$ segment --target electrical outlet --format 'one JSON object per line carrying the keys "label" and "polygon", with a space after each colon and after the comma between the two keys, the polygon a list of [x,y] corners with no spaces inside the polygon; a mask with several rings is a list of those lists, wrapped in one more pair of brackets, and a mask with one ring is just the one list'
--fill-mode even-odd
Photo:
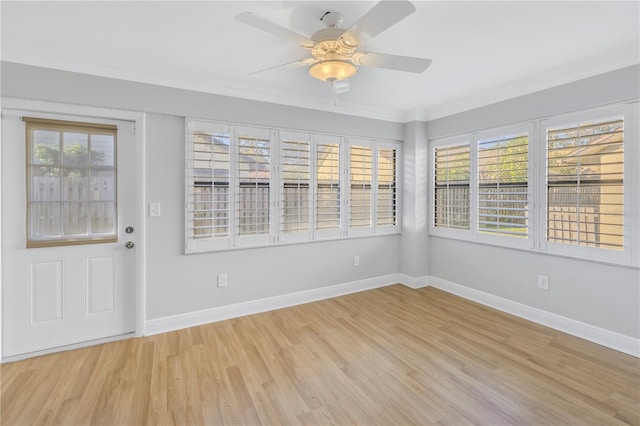
{"label": "electrical outlet", "polygon": [[354,256],[353,261],[353,265],[356,266],[360,266],[360,257],[358,256]]}
{"label": "electrical outlet", "polygon": [[548,276],[538,275],[538,288],[544,290],[549,290],[549,278]]}
{"label": "electrical outlet", "polygon": [[227,273],[222,273],[217,275],[217,286],[219,287],[223,287],[227,286],[228,282],[228,280]]}

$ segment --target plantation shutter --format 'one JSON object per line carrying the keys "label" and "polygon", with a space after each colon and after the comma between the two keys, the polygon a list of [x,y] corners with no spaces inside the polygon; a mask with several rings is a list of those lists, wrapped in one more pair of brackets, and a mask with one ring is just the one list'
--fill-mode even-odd
{"label": "plantation shutter", "polygon": [[380,143],[377,150],[377,183],[376,206],[376,225],[379,227],[394,227],[398,225],[397,216],[397,163],[398,151],[397,147],[387,146]]}
{"label": "plantation shutter", "polygon": [[349,207],[350,207],[349,222],[350,234],[356,234],[369,233],[368,231],[373,229],[372,216],[373,205],[372,207],[373,159],[371,143],[367,141],[355,140],[351,139],[349,148],[350,168]]}
{"label": "plantation shutter", "polygon": [[578,122],[547,128],[547,241],[557,243],[622,250],[624,238],[624,195],[623,191],[624,147],[624,118],[619,116],[605,119]]}
{"label": "plantation shutter", "polygon": [[526,238],[528,234],[528,133],[521,133],[481,139],[478,143],[478,231],[482,233]]}
{"label": "plantation shutter", "polygon": [[235,125],[187,119],[186,156],[186,203],[185,228],[186,254],[240,247],[259,247],[281,243],[291,243],[365,235],[399,233],[399,219],[398,160],[402,144],[392,141],[357,139],[347,140],[342,136]]}
{"label": "plantation shutter", "polygon": [[187,164],[187,230],[187,252],[211,248],[229,247],[231,238],[231,202],[230,181],[232,168],[231,137],[229,126],[210,123],[201,123],[190,121],[188,125]]}
{"label": "plantation shutter", "polygon": [[316,149],[315,172],[316,176],[315,215],[315,235],[320,238],[325,237],[338,237],[341,229],[341,184],[340,137],[325,135],[314,135]]}
{"label": "plantation shutter", "polygon": [[434,226],[444,228],[470,229],[470,149],[469,142],[462,143],[436,147],[434,154]]}
{"label": "plantation shutter", "polygon": [[236,233],[239,239],[237,245],[246,245],[269,242],[270,233],[271,193],[271,135],[269,129],[249,128],[238,128],[236,132],[237,150],[237,183],[235,187],[236,195],[235,199],[236,209]]}
{"label": "plantation shutter", "polygon": [[302,240],[308,240],[310,236],[310,214],[311,148],[310,135],[306,133],[280,132],[280,225],[281,232],[280,237],[281,241]]}

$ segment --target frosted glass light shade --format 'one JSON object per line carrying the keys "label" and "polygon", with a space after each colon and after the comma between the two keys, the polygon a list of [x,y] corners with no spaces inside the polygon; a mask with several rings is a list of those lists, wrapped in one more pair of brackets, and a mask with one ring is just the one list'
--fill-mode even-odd
{"label": "frosted glass light shade", "polygon": [[349,78],[357,72],[357,67],[350,62],[342,60],[332,60],[321,61],[314,64],[309,67],[309,74],[315,78],[324,81],[340,81]]}

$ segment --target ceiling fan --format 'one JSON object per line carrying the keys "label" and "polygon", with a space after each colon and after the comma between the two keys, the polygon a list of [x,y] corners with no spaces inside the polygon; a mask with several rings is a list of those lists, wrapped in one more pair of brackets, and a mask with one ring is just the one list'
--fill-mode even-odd
{"label": "ceiling fan", "polygon": [[359,66],[396,70],[414,73],[423,73],[433,61],[429,59],[361,51],[357,50],[371,39],[415,12],[415,7],[409,0],[381,0],[349,29],[340,28],[344,18],[340,13],[328,11],[320,19],[327,27],[307,37],[250,12],[242,13],[236,16],[237,20],[274,35],[290,41],[294,41],[303,48],[309,51],[310,56],[295,61],[254,72],[253,74],[291,65],[306,65],[311,76],[319,80],[331,82],[334,94],[348,91],[350,86],[348,79],[357,72]]}

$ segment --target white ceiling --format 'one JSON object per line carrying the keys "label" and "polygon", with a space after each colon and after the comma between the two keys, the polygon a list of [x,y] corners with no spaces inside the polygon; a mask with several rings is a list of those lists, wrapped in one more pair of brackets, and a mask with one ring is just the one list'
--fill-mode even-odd
{"label": "white ceiling", "polygon": [[376,1],[291,1],[59,2],[1,1],[1,54],[3,60],[304,107],[398,121],[431,119],[631,65],[640,63],[640,1],[500,2],[414,1],[417,11],[365,45],[363,50],[433,59],[432,66],[420,75],[382,69],[361,68],[351,80],[351,91],[338,96],[338,104],[334,105],[329,85],[309,77],[305,68],[285,68],[249,75],[255,71],[306,57],[306,50],[235,20],[237,13],[251,11],[307,36],[324,26],[318,19],[327,11],[338,11],[344,15],[343,27],[347,28],[375,5]]}

